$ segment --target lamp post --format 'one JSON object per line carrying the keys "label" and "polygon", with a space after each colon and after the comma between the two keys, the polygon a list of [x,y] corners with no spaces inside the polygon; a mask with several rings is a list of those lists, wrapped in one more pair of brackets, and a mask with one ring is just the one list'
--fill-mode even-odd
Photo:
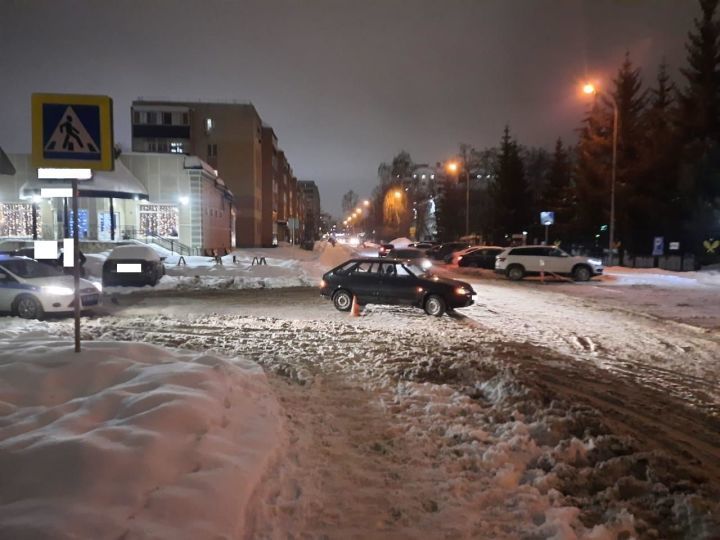
{"label": "lamp post", "polygon": [[[469,234],[469,212],[470,190],[470,177],[469,172],[467,169],[466,163],[462,163],[462,170],[465,175],[466,179],[466,194],[465,229],[465,235],[468,236]],[[449,171],[454,174],[458,173],[460,166],[457,162],[451,161],[447,166]]]}
{"label": "lamp post", "polygon": [[[611,180],[610,222],[609,225],[609,243],[608,266],[612,266],[613,258],[614,232],[615,220],[615,192],[617,159],[617,146],[618,128],[619,112],[616,100],[610,93],[602,93],[602,95],[610,99],[613,107],[613,132],[612,155]],[[583,92],[588,95],[593,95],[601,93],[592,83],[588,83],[583,86]]]}

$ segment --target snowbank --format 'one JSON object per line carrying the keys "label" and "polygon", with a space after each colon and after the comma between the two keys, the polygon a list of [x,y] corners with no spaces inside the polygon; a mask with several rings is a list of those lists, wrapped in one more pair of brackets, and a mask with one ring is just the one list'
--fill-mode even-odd
{"label": "snowbank", "polygon": [[677,272],[656,268],[638,268],[610,267],[605,270],[605,276],[610,278],[615,284],[628,286],[645,285],[674,288],[720,287],[720,271],[713,269],[705,269],[700,271],[684,272]]}
{"label": "snowbank", "polygon": [[250,361],[168,350],[147,344],[108,342],[85,342],[82,353],[76,355],[68,342],[8,339],[8,333],[0,344],[0,537],[18,539],[41,538],[163,538],[186,539],[235,537],[244,525],[244,509],[268,464],[285,446],[284,425],[261,368]]}
{"label": "snowbank", "polygon": [[[326,242],[317,242],[314,251],[302,250],[298,247],[284,246],[276,248],[254,248],[237,250],[222,258],[222,264],[218,264],[212,257],[202,256],[184,256],[181,262],[179,254],[172,254],[159,246],[150,245],[164,260],[167,273],[154,288],[147,286],[148,290],[187,290],[269,288],[316,286],[323,273],[357,254],[350,246],[338,244],[333,246]],[[87,255],[86,271],[91,279],[100,280],[102,275],[102,266],[109,253]],[[126,294],[136,291],[139,287],[108,287],[105,292],[113,294]],[[265,264],[256,264],[263,257]]]}

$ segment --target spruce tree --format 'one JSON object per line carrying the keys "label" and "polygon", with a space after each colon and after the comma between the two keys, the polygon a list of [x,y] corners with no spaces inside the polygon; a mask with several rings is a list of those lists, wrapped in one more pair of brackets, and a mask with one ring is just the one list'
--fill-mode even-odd
{"label": "spruce tree", "polygon": [[503,135],[498,156],[495,164],[493,190],[496,220],[495,227],[497,237],[519,233],[526,229],[530,222],[527,185],[524,168],[517,142],[511,138],[508,125],[506,126]]}
{"label": "spruce tree", "polygon": [[569,153],[563,144],[562,140],[558,137],[551,159],[541,200],[542,211],[551,211],[555,213],[555,223],[552,230],[554,238],[568,240],[574,216],[574,198],[572,182],[572,166]]}

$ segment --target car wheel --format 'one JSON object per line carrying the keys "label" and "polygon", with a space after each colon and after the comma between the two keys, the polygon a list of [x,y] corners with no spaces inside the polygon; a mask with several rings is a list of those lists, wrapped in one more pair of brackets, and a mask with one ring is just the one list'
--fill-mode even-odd
{"label": "car wheel", "polygon": [[346,312],[350,310],[352,306],[352,297],[348,291],[344,290],[339,290],[332,296],[333,303],[337,310],[341,311]]}
{"label": "car wheel", "polygon": [[443,315],[446,310],[446,306],[445,302],[443,298],[437,295],[430,295],[425,302],[424,309],[427,314],[433,316],[439,317]]}
{"label": "car wheel", "polygon": [[573,271],[573,278],[577,281],[589,281],[591,277],[591,272],[588,267],[583,265],[584,266],[577,266]]}
{"label": "car wheel", "polygon": [[521,280],[524,276],[524,268],[519,265],[511,265],[507,270],[507,277],[513,281],[517,281]]}
{"label": "car wheel", "polygon": [[39,301],[34,297],[30,295],[21,295],[15,302],[15,306],[14,310],[21,318],[28,319],[40,319],[43,317],[44,311]]}

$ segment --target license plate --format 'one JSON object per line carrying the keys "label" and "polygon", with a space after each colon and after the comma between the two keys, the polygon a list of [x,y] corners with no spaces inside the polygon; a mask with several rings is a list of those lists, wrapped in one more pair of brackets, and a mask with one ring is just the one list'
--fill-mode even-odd
{"label": "license plate", "polygon": [[82,304],[85,306],[93,305],[97,305],[99,301],[99,294],[93,294],[89,295],[85,295],[81,297],[82,299]]}

